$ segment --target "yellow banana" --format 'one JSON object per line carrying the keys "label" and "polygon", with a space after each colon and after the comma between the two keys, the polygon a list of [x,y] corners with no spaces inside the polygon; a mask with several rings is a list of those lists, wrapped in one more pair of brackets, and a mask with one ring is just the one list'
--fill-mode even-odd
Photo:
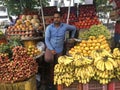
{"label": "yellow banana", "polygon": [[114,67],[115,68],[119,67],[118,66],[117,62],[115,62],[112,58],[108,58],[108,59],[112,64]]}
{"label": "yellow banana", "polygon": [[96,65],[97,69],[98,69],[102,71],[104,71],[104,62],[101,60],[99,60]]}
{"label": "yellow banana", "polygon": [[99,57],[98,51],[97,53],[96,50],[93,50],[90,55],[94,60],[96,57]]}
{"label": "yellow banana", "polygon": [[94,65],[96,66],[97,62],[103,58],[101,57],[96,57],[94,61]]}
{"label": "yellow banana", "polygon": [[107,70],[114,70],[113,65],[110,61],[106,61],[105,64],[106,71]]}
{"label": "yellow banana", "polygon": [[58,59],[58,63],[60,64],[64,62],[65,58],[64,56],[60,56]]}
{"label": "yellow banana", "polygon": [[107,50],[103,49],[101,55],[104,56],[112,57],[112,53],[111,55]]}
{"label": "yellow banana", "polygon": [[84,65],[89,64],[90,64],[94,61],[93,60],[86,57],[82,57],[84,61]]}

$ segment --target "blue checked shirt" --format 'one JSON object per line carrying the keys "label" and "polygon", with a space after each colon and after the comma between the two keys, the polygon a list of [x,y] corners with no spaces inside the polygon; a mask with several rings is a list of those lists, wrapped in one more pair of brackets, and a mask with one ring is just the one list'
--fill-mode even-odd
{"label": "blue checked shirt", "polygon": [[65,34],[67,30],[72,31],[72,33],[71,37],[73,38],[75,34],[76,30],[77,29],[73,26],[63,23],[62,22],[58,28],[57,28],[53,25],[55,24],[51,24],[46,28],[45,35],[45,43],[48,49],[50,50],[54,50],[58,53],[62,52],[63,50],[64,41],[65,37]]}

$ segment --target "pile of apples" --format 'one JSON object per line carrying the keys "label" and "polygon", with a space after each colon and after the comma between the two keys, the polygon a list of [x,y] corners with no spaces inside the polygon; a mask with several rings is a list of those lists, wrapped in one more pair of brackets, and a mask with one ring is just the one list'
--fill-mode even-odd
{"label": "pile of apples", "polygon": [[49,7],[43,7],[43,11],[45,16],[52,16],[53,15],[56,10],[57,12],[57,7],[56,6],[53,6]]}
{"label": "pile of apples", "polygon": [[[76,13],[77,8],[75,7],[71,7],[70,10],[69,22],[73,22],[77,20]],[[61,7],[60,10],[62,14],[62,20],[65,24],[66,23],[68,14],[68,7]]]}
{"label": "pile of apples", "polygon": [[77,28],[82,29],[88,29],[93,25],[101,24],[100,23],[100,22],[97,16],[96,15],[96,11],[94,6],[92,5],[81,5],[79,9],[79,13],[80,11],[78,18],[78,22],[75,22],[74,24]]}
{"label": "pile of apples", "polygon": [[21,46],[17,46],[13,48],[12,51],[13,52],[11,60],[10,58],[9,58],[7,53],[0,53],[0,82],[5,83],[11,83],[21,81],[23,81],[27,79],[36,74],[38,69],[38,65],[34,59],[28,55],[27,56],[27,52],[25,48]]}
{"label": "pile of apples", "polygon": [[47,25],[52,23],[53,21],[53,17],[48,16],[50,17],[46,16],[45,19],[45,24]]}

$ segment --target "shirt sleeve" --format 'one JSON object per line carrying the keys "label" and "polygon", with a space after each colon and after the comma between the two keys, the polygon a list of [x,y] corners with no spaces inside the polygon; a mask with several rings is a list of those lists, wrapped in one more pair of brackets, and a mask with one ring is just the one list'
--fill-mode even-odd
{"label": "shirt sleeve", "polygon": [[50,33],[50,29],[49,28],[51,27],[47,27],[45,33],[45,43],[48,49],[53,50],[53,48],[50,42],[50,36],[51,38]]}
{"label": "shirt sleeve", "polygon": [[71,37],[72,39],[75,35],[76,31],[76,27],[75,26],[66,24],[67,26],[67,30],[72,31]]}

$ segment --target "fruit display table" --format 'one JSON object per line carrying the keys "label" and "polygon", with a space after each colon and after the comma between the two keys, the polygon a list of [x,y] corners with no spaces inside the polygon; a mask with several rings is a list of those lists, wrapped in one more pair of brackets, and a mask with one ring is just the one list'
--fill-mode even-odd
{"label": "fruit display table", "polygon": [[108,90],[120,90],[120,80],[116,79],[113,79],[108,85]]}
{"label": "fruit display table", "polygon": [[96,81],[92,80],[92,81],[86,84],[83,84],[83,89],[81,90],[109,90],[107,88],[107,84],[105,85],[103,85]]}
{"label": "fruit display table", "polygon": [[84,90],[82,88],[82,84],[80,84],[76,82],[72,84],[68,87],[67,87],[64,85],[59,85],[57,86],[57,90]]}

